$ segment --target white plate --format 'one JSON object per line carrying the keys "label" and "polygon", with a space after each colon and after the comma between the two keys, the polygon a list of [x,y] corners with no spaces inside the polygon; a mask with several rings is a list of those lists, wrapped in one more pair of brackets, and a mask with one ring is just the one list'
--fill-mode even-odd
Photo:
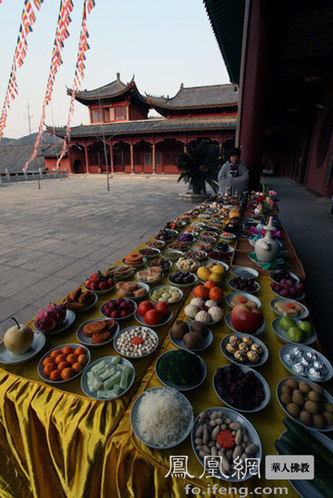
{"label": "white plate", "polygon": [[[295,274],[291,272],[289,272],[291,277],[296,280],[296,283],[300,282],[300,278]],[[277,271],[279,270],[274,270],[269,273],[269,276],[273,282],[278,283],[279,283],[278,281],[274,280],[273,276],[272,278],[272,273],[273,273]]]}
{"label": "white plate", "polygon": [[[37,371],[40,377],[45,381],[52,384],[59,384],[71,381],[81,375],[86,369],[89,364],[91,357],[90,351],[86,347],[81,344],[71,343],[59,345],[51,349],[46,353],[42,357],[39,362],[37,367]],[[82,370],[66,380],[62,379],[55,381],[52,380],[43,373],[43,360],[49,356],[50,356],[51,352],[57,349],[61,350],[64,346],[71,346],[74,350],[77,348],[82,347],[86,350],[85,353],[87,356],[87,363],[84,365]]]}
{"label": "white plate", "polygon": [[[104,346],[112,341],[115,335],[119,330],[120,327],[117,321],[110,318],[96,318],[85,322],[79,327],[76,333],[76,336],[79,342],[85,346],[96,347]],[[101,343],[95,344],[91,343],[91,339],[83,334],[83,329],[84,325],[85,325],[92,322],[100,321],[104,321],[106,319],[112,320],[116,323],[116,327],[111,335],[111,337],[105,341]]]}
{"label": "white plate", "polygon": [[[228,312],[225,316],[225,322],[229,328],[237,333],[242,333],[244,332],[241,332],[234,328],[231,321],[231,312]],[[255,333],[244,333],[245,334],[251,336],[257,336],[261,334],[265,329],[266,325],[265,320],[263,323]]]}
{"label": "white plate", "polygon": [[273,294],[278,297],[282,299],[293,299],[297,301],[300,301],[304,299],[305,297],[305,293],[302,294],[298,297],[289,298],[285,298],[276,292],[272,289],[270,289]]}
{"label": "white plate", "polygon": [[142,255],[148,260],[153,259],[159,256],[160,256],[161,250],[157,248],[147,248],[149,249],[154,251],[154,254],[149,256],[143,254],[139,251],[144,251],[146,248],[143,248],[139,250],[138,253]]}
{"label": "white plate", "polygon": [[[148,293],[150,288],[149,285],[143,282],[135,282],[138,286],[144,288],[146,291],[146,295],[137,297],[131,297],[130,299],[134,301],[139,301],[139,300],[147,298]],[[119,297],[123,298],[119,293],[118,289],[117,292],[119,296]],[[125,299],[127,299],[128,298],[124,298]]]}
{"label": "white plate", "polygon": [[[169,336],[171,341],[176,347],[189,351],[196,352],[201,351],[208,348],[211,344],[213,340],[213,334],[210,328],[208,328],[208,332],[207,336],[203,338],[203,342],[201,347],[197,348],[191,348],[191,349],[186,347],[182,339],[176,339],[172,336],[171,332],[171,328],[169,331]],[[190,326],[189,322],[185,322],[187,323],[189,332],[190,332]]]}
{"label": "white plate", "polygon": [[[302,497],[307,498],[305,497],[318,498],[323,498],[324,496],[318,489],[313,486],[311,480],[300,480],[289,480],[289,482],[295,491]],[[319,432],[311,432],[312,436],[314,437],[333,453],[333,441],[329,438],[323,434]],[[284,435],[288,431],[284,431],[281,435],[279,439]]]}
{"label": "white plate", "polygon": [[[264,392],[264,399],[258,406],[251,410],[244,410],[233,406],[226,402],[218,392],[216,385],[216,377],[217,371],[214,375],[213,380],[213,386],[216,394],[220,400],[230,408],[239,412],[248,413],[252,413],[257,412],[265,408],[269,402],[271,394],[270,395],[270,390],[269,386],[264,377],[252,368],[242,365],[236,365],[244,372],[252,371],[259,379],[262,384]],[[223,369],[230,368],[230,365],[226,365],[219,368]]]}
{"label": "white plate", "polygon": [[[159,275],[154,281],[150,281],[142,280],[138,275],[139,272],[138,271],[135,275],[136,280],[138,280],[138,282],[149,285],[154,285],[158,283],[163,279],[164,275],[164,274],[162,271]],[[142,271],[148,271],[148,269],[146,270],[139,270]]]}
{"label": "white plate", "polygon": [[169,260],[172,264],[176,262],[180,257],[183,257],[183,252],[178,250],[168,249],[163,253],[163,257],[166,259],[170,259],[168,257],[169,254],[172,255],[176,256],[176,259],[174,260]]}
{"label": "white plate", "polygon": [[[278,401],[280,405],[283,410],[287,415],[289,417],[299,424],[308,429],[312,431],[329,432],[333,430],[333,425],[329,425],[323,429],[316,428],[312,426],[311,427],[307,426],[300,421],[300,419],[289,414],[280,399],[281,388],[287,380],[292,379],[296,380],[297,382],[304,381],[310,385],[315,385],[317,384],[309,379],[303,379],[305,378],[293,376],[295,377],[287,377],[281,380],[278,384],[276,388],[276,396]],[[323,390],[323,394],[329,403],[333,403],[333,396],[325,390]]]}
{"label": "white plate", "polygon": [[[257,432],[253,426],[244,416],[233,409],[222,407],[214,407],[204,410],[205,413],[210,413],[216,411],[222,411],[224,415],[228,418],[233,422],[237,422],[241,424],[246,427],[249,439],[252,443],[257,445],[259,449],[257,453],[251,457],[262,459],[262,449],[261,442],[259,436]],[[195,440],[196,439],[195,434],[198,424],[199,416],[195,419],[191,433],[191,442],[193,451],[199,462],[204,466],[204,462],[202,457],[201,457],[196,449]],[[232,482],[243,482],[254,476],[247,472],[243,479],[237,479],[237,477],[232,477],[226,478],[221,474],[218,475],[221,480]]]}
{"label": "white plate", "polygon": [[4,343],[0,343],[0,364],[10,365],[22,363],[27,361],[31,359],[39,353],[44,346],[46,341],[45,334],[38,331],[33,331],[34,335],[32,343],[29,349],[26,353],[18,355],[13,354],[5,348]]}
{"label": "white plate", "polygon": [[179,233],[179,231],[172,229],[166,229],[164,230],[174,238],[176,238],[176,237]]}
{"label": "white plate", "polygon": [[190,433],[192,428],[194,419],[192,406],[188,400],[183,394],[176,390],[178,396],[181,397],[188,407],[191,408],[191,414],[189,418],[187,427],[177,440],[172,443],[163,445],[155,445],[146,441],[141,435],[138,427],[137,418],[138,409],[142,400],[146,393],[152,391],[170,389],[166,387],[157,387],[148,390],[142,393],[135,401],[132,406],[131,411],[130,417],[131,425],[133,432],[138,439],[144,444],[149,447],[159,449],[159,450],[164,449],[171,448],[178,445],[186,439]]}
{"label": "white plate", "polygon": [[81,378],[81,389],[85,395],[93,399],[100,401],[107,401],[116,399],[124,395],[132,386],[134,382],[135,378],[135,371],[134,367],[131,362],[126,359],[121,357],[122,363],[130,366],[133,370],[132,378],[126,390],[125,390],[119,395],[115,397],[108,399],[97,398],[97,395],[89,390],[87,382],[87,375],[90,370],[97,364],[104,360],[107,363],[111,363],[113,356],[109,356],[107,357],[101,358],[95,361],[90,364],[88,369],[85,370],[84,374]]}
{"label": "white plate", "polygon": [[[151,265],[152,261],[148,261],[146,266],[148,267],[146,268],[151,268],[153,266],[160,266],[162,272],[166,272],[167,271],[172,267],[173,263],[173,262],[164,257],[164,255],[162,255],[161,258],[162,258],[168,262],[168,266],[163,267],[157,264]],[[183,253],[181,253],[182,255],[183,257]]]}
{"label": "white plate", "polygon": [[168,278],[169,283],[173,286],[174,286],[182,288],[190,287],[195,284],[195,283],[198,279],[197,275],[194,274],[195,273],[187,272],[182,272],[185,273],[191,273],[191,275],[193,275],[194,279],[191,283],[183,284],[179,284],[174,282],[169,278],[174,274],[169,275]]}
{"label": "white plate", "polygon": [[[193,259],[197,261],[201,261],[205,259],[207,256],[207,252],[206,252],[202,250],[193,250],[189,249],[188,251],[192,252],[196,252],[201,253],[201,256],[199,257],[194,257],[190,258]],[[187,258],[186,253],[185,251],[183,255],[183,256]]]}
{"label": "white plate", "polygon": [[179,294],[179,298],[177,301],[170,303],[168,302],[167,304],[171,305],[176,303],[180,301],[183,297],[184,296],[183,291],[179,288],[174,286],[164,285],[160,285],[162,286],[158,286],[150,290],[149,295],[150,298],[155,302],[160,302],[152,297],[154,291],[162,289],[166,289],[166,293],[168,289],[176,289]]}
{"label": "white plate", "polygon": [[246,290],[242,290],[235,287],[231,284],[231,281],[235,279],[232,279],[228,281],[229,286],[234,290],[238,292],[245,292],[251,294],[256,294],[260,289],[260,285],[259,283],[255,281],[256,287],[256,289],[252,291]]}
{"label": "white plate", "polygon": [[220,238],[224,241],[234,241],[232,240],[236,239],[236,235],[231,233],[229,233],[229,235],[227,237],[222,235],[221,233]]}
{"label": "white plate", "polygon": [[[318,351],[312,348],[305,346],[302,344],[300,348],[306,352],[316,353],[319,361],[324,363],[327,369],[327,374],[323,379],[319,379],[314,382],[325,382],[331,379],[333,375],[333,369],[331,364],[327,358],[322,354]],[[288,365],[283,358],[284,355],[291,352],[295,348],[295,344],[287,344],[282,346],[279,353],[280,359],[282,363],[288,371],[295,375],[300,376],[307,380],[307,379],[312,380],[306,375],[302,375],[294,371],[291,366]]]}
{"label": "white plate", "polygon": [[[93,291],[88,291],[90,292],[94,295],[94,299],[91,304],[84,308],[78,309],[75,310],[76,313],[82,313],[94,307],[98,300],[98,298],[97,294]],[[64,299],[63,303],[66,307],[66,302]],[[69,307],[68,309],[70,309]]]}
{"label": "white plate", "polygon": [[[128,279],[133,275],[134,271],[133,267],[130,267],[131,269],[127,274],[115,277],[111,276],[110,278],[111,278],[115,281],[119,281],[119,280],[123,281]],[[116,265],[109,268],[108,269],[106,273],[109,271],[119,268],[123,268],[125,266],[123,265]],[[112,290],[114,288],[113,286]],[[127,266],[129,265],[124,265]]]}
{"label": "white plate", "polygon": [[104,313],[103,308],[106,304],[110,302],[115,301],[115,299],[108,301],[102,305],[100,309],[100,313],[106,318],[110,319],[110,318],[114,320],[119,321],[125,320],[133,316],[137,309],[137,305],[135,301],[132,299],[124,298],[120,298],[127,301],[131,301],[134,305],[134,311],[125,317],[111,318],[113,317],[108,316]]}
{"label": "white plate", "polygon": [[201,380],[196,384],[192,386],[188,385],[179,385],[175,384],[170,381],[164,379],[159,375],[158,370],[159,364],[162,357],[168,356],[172,353],[180,350],[172,350],[164,353],[160,355],[155,365],[155,373],[161,383],[170,388],[176,389],[178,391],[190,391],[195,389],[201,385],[205,381],[207,373],[207,366],[204,360],[200,356],[193,352],[188,350],[186,351],[190,354],[192,354],[200,360],[202,375]]}
{"label": "white plate", "polygon": [[[146,326],[144,327],[138,327],[134,325],[135,326],[130,326],[125,328],[118,331],[114,337],[113,342],[113,346],[115,350],[116,350],[118,354],[124,357],[132,359],[140,359],[144,357],[148,356],[153,353],[156,349],[158,345],[159,341],[159,337],[158,336],[154,330]],[[145,329],[149,331],[149,333],[153,335],[154,336],[156,340],[156,344],[154,348],[148,353],[146,353],[141,356],[137,356],[129,354],[125,354],[121,352],[117,346],[116,342],[119,337],[123,334],[132,330],[136,328]]]}
{"label": "white plate", "polygon": [[139,314],[137,310],[136,311],[134,314],[135,319],[142,325],[146,327],[161,327],[168,323],[172,318],[173,317],[173,313],[171,309],[169,316],[162,322],[160,324],[154,325],[149,324],[149,325],[145,323],[144,318],[141,314]]}
{"label": "white plate", "polygon": [[[164,243],[166,242],[160,241],[159,241],[156,239],[153,240],[160,243],[160,247],[156,249],[159,249],[160,251],[164,249],[166,244]],[[145,245],[150,248],[150,246],[146,243],[148,242],[152,242],[152,240],[150,240],[146,242]]]}
{"label": "white plate", "polygon": [[[281,318],[277,318],[272,321],[272,326],[273,330],[279,338],[286,342],[303,346],[304,345],[312,344],[313,343],[317,340],[317,335],[313,328],[313,334],[310,338],[306,338],[301,342],[295,342],[290,339],[289,338],[287,334],[287,330],[283,329],[279,324],[279,320],[280,321],[282,317]],[[294,317],[294,319],[297,325],[302,321]]]}
{"label": "white plate", "polygon": [[128,265],[130,264],[126,263],[125,258],[122,259],[122,262],[127,266],[131,266],[136,269],[141,267],[142,266],[146,264],[147,260],[146,256],[145,258],[144,256],[142,260],[139,264],[134,264]]}
{"label": "white plate", "polygon": [[253,278],[251,277],[258,278],[259,276],[259,272],[256,270],[250,267],[244,266],[233,266],[230,271],[234,276],[239,277],[241,272],[247,272],[251,275],[250,276],[244,278]]}
{"label": "white plate", "polygon": [[296,317],[292,317],[292,318],[303,319],[307,318],[309,315],[309,311],[307,307],[301,303],[293,299],[284,298],[280,297],[281,298],[276,298],[271,301],[270,305],[275,314],[281,316],[281,317],[285,316],[275,308],[275,304],[282,301],[291,303],[296,302],[300,305],[303,309],[302,313]]}
{"label": "white plate", "polygon": [[49,332],[46,332],[42,330],[37,328],[34,321],[34,328],[38,331],[43,333],[48,336],[49,335],[54,335],[62,332],[67,329],[72,325],[75,320],[76,316],[74,312],[70,310],[67,309],[64,321],[62,322],[62,326],[55,329]]}
{"label": "white plate", "polygon": [[233,292],[229,294],[225,295],[225,300],[229,306],[233,308],[233,307],[231,303],[235,295],[240,295],[244,297],[248,300],[254,301],[257,305],[258,309],[260,309],[262,304],[260,300],[255,296],[251,294],[245,292],[239,291],[235,292]]}
{"label": "white plate", "polygon": [[252,338],[250,334],[240,333],[232,333],[234,334],[229,334],[223,338],[220,344],[221,350],[224,356],[230,361],[238,365],[243,365],[248,366],[254,368],[258,367],[262,365],[267,361],[269,356],[269,352],[267,346],[263,342],[256,338],[253,342],[257,343],[261,346],[263,351],[258,362],[252,362],[246,359],[246,362],[242,363],[234,359],[234,356],[226,351],[226,346],[231,336],[236,336],[241,339],[244,337],[248,337]]}

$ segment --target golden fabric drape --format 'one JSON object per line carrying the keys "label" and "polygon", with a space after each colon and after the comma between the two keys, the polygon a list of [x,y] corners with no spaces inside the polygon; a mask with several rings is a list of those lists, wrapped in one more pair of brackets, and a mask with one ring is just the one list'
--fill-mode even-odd
{"label": "golden fabric drape", "polygon": [[[204,492],[208,484],[218,483],[220,488],[231,486],[227,482],[215,479],[198,479],[204,470],[193,454],[189,437],[185,442],[171,450],[161,451],[153,450],[140,443],[132,433],[130,422],[130,408],[137,395],[149,388],[161,385],[154,373],[155,360],[162,351],[175,348],[168,337],[169,324],[156,330],[160,339],[159,349],[152,355],[133,362],[136,372],[136,381],[127,394],[116,400],[107,402],[91,400],[81,394],[79,378],[60,385],[58,389],[38,380],[37,367],[39,356],[24,364],[0,368],[0,498],[117,498],[148,498],[185,497],[185,483],[200,487]],[[262,442],[263,454],[276,454],[274,443],[284,429],[282,420],[285,415],[277,402],[275,391],[278,381],[289,374],[279,360],[279,350],[282,344],[274,333],[270,324],[275,316],[269,305],[272,295],[269,288],[270,279],[261,273],[259,280],[261,287],[258,296],[262,303],[266,329],[260,337],[268,346],[270,354],[268,362],[258,369],[270,384],[271,400],[268,406],[260,412],[246,415],[258,432]],[[185,394],[193,405],[196,416],[204,408],[222,405],[213,389],[212,378],[217,368],[228,363],[220,351],[220,340],[231,331],[222,321],[213,327],[214,339],[211,346],[200,353],[208,366],[207,378],[199,388]],[[74,325],[64,333],[48,337],[44,352],[59,344],[77,342],[75,332],[81,323],[98,315],[98,310],[101,304],[115,295],[108,294],[98,301],[98,306],[89,312],[78,315]],[[180,478],[163,477],[169,471],[169,455],[187,455],[189,459],[189,472],[195,477],[186,481]],[[288,497],[298,496],[286,481],[270,481],[254,478],[240,485],[252,490],[257,486],[288,486]],[[91,348],[92,360],[115,353],[111,344],[100,348]],[[183,317],[184,302],[173,305],[174,319]],[[191,300],[190,289],[184,293],[187,300]],[[264,462],[260,470],[264,475]],[[126,325],[136,323],[129,320]]]}

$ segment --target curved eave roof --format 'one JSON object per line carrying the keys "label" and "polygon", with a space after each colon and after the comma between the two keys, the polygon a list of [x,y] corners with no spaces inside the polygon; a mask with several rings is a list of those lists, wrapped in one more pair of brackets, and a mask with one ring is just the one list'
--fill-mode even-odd
{"label": "curved eave roof", "polygon": [[[120,123],[85,125],[78,126],[71,129],[71,137],[74,139],[101,136],[129,135],[150,134],[176,133],[181,132],[191,132],[232,130],[236,129],[236,118],[229,118],[201,118],[196,119],[192,118],[180,119],[150,119],[131,121]],[[61,128],[55,128],[54,132],[59,137],[64,137],[66,133],[66,127]],[[48,131],[52,133],[54,128],[49,127]]]}
{"label": "curved eave roof", "polygon": [[[143,104],[149,107],[146,98],[140,94],[133,78],[129,83],[125,84],[119,80],[116,80],[108,84],[96,89],[88,91],[80,91],[75,94],[75,99],[81,103],[86,105],[106,99],[113,100],[119,100],[119,97],[127,95],[128,93],[132,93],[133,96]],[[72,95],[72,88],[67,90],[68,95]]]}
{"label": "curved eave roof", "polygon": [[226,66],[230,79],[234,83],[239,83],[240,73],[243,29],[245,8],[245,0],[203,0],[212,28]]}
{"label": "curved eave roof", "polygon": [[227,84],[225,85],[216,85],[193,87],[181,87],[174,97],[170,98],[160,97],[162,98],[155,98],[152,96],[147,95],[147,100],[152,107],[162,113],[170,111],[182,111],[208,109],[217,109],[233,107],[237,107],[238,103],[238,89],[233,85]]}

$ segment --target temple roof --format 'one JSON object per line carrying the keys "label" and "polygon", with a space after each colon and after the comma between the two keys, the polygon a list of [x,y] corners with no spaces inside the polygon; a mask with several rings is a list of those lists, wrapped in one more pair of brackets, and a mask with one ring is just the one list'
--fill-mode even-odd
{"label": "temple roof", "polygon": [[164,109],[167,110],[176,110],[195,109],[215,107],[235,106],[238,102],[238,90],[235,86],[230,84],[192,87],[185,88],[182,84],[176,95],[172,98],[164,97],[159,98],[147,95],[147,101],[159,112]]}
{"label": "temple roof", "polygon": [[[71,134],[72,138],[101,136],[105,136],[143,134],[152,134],[194,131],[212,131],[230,129],[236,129],[236,117],[225,116],[227,117],[209,118],[196,118],[174,119],[162,119],[164,118],[138,120],[132,121],[103,124],[83,125],[72,127]],[[54,130],[57,137],[63,137],[66,133],[66,127],[60,128],[59,127]],[[53,129],[51,127],[47,130],[52,133]]]}
{"label": "temple roof", "polygon": [[203,0],[214,34],[218,44],[231,80],[234,83],[239,83],[240,79],[240,72],[242,45],[243,28],[245,8],[245,0]]}
{"label": "temple roof", "polygon": [[[126,84],[120,80],[120,73],[117,73],[117,78],[112,82],[95,89],[91,90],[78,91],[75,96],[76,100],[86,105],[88,104],[92,104],[95,102],[98,104],[101,99],[115,100],[119,100],[119,98],[124,97],[130,92],[135,98],[148,107],[146,99],[138,90],[134,80],[134,75],[131,81]],[[67,89],[67,92],[70,96],[72,93],[72,89]]]}

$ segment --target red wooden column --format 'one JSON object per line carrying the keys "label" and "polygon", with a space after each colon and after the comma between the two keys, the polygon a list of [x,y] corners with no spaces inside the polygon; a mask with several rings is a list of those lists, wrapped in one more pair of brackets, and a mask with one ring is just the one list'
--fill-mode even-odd
{"label": "red wooden column", "polygon": [[113,143],[111,140],[109,143],[110,155],[111,169],[111,173],[113,176],[114,172],[114,168],[113,153]]}
{"label": "red wooden column", "polygon": [[155,142],[153,142],[152,145],[152,170],[153,174],[156,174],[156,151]]}
{"label": "red wooden column", "polygon": [[86,173],[89,173],[89,166],[88,151],[88,147],[86,143],[84,145],[85,158],[86,168]]}
{"label": "red wooden column", "polygon": [[240,84],[240,102],[236,135],[236,145],[240,146],[242,151],[242,162],[246,164],[250,173],[250,186],[255,187],[259,184],[262,154],[262,144],[264,132],[266,93],[268,78],[269,54],[269,19],[266,12],[262,8],[262,0],[247,0],[245,13]]}
{"label": "red wooden column", "polygon": [[133,142],[131,142],[130,145],[130,160],[131,170],[131,174],[135,173],[134,172],[134,149]]}

